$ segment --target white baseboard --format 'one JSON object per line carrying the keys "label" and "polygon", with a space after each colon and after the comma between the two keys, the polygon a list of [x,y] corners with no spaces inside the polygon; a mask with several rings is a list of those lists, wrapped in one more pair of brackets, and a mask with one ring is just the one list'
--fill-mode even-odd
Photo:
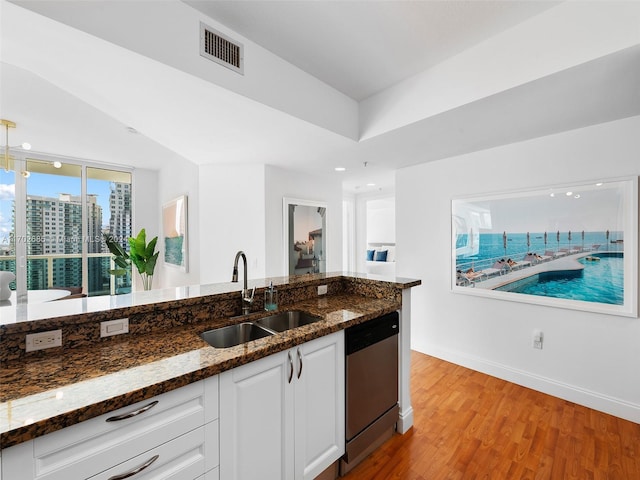
{"label": "white baseboard", "polygon": [[420,346],[416,351],[448,361],[510,382],[581,405],[640,424],[640,404],[630,402],[586,389],[554,380],[550,378],[538,375],[484,359],[463,353],[449,350],[434,346]]}
{"label": "white baseboard", "polygon": [[413,425],[413,408],[411,407],[406,410],[400,412],[399,418],[397,424],[396,431],[401,434],[406,433]]}

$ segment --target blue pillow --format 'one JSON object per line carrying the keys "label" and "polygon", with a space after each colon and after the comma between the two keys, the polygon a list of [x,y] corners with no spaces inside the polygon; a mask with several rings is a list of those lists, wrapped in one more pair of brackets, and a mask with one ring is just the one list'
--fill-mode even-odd
{"label": "blue pillow", "polygon": [[373,261],[374,259],[375,250],[367,250],[367,261]]}
{"label": "blue pillow", "polygon": [[382,251],[376,251],[375,257],[375,261],[386,262],[388,250],[384,250]]}

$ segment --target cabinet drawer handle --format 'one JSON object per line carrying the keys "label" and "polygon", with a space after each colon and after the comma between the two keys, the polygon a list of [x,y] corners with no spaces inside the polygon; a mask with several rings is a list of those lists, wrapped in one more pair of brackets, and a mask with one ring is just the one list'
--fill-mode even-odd
{"label": "cabinet drawer handle", "polygon": [[297,378],[299,379],[302,373],[303,365],[303,360],[302,355],[299,348],[297,350],[297,354],[299,362],[299,368]]}
{"label": "cabinet drawer handle", "polygon": [[288,378],[288,383],[291,383],[293,377],[294,369],[293,362],[291,354],[291,352],[288,352],[288,358],[290,369],[289,375]]}
{"label": "cabinet drawer handle", "polygon": [[159,402],[156,400],[141,408],[132,412],[122,414],[107,418],[106,421],[111,422],[119,421],[131,418],[141,414],[147,411],[156,405]]}
{"label": "cabinet drawer handle", "polygon": [[159,457],[159,455],[155,455],[147,461],[141,465],[125,473],[109,477],[109,480],[123,480],[131,477],[139,473],[148,467],[156,461]]}

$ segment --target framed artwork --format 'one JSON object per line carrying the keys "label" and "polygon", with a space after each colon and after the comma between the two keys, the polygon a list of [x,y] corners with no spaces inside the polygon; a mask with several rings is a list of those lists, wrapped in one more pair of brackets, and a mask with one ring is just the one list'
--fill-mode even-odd
{"label": "framed artwork", "polygon": [[543,187],[532,190],[500,193],[464,198],[453,198],[451,204],[451,284],[453,292],[499,299],[619,315],[637,317],[638,243],[638,177],[617,179],[595,180],[591,182]]}
{"label": "framed artwork", "polygon": [[188,245],[187,196],[183,195],[163,205],[163,223],[162,227],[164,251],[164,263],[168,266],[178,268],[185,272],[188,272]]}
{"label": "framed artwork", "polygon": [[285,275],[299,275],[311,273],[325,273],[327,253],[326,246],[326,213],[327,209],[325,203],[321,202],[290,198],[284,197],[283,202],[284,249]]}

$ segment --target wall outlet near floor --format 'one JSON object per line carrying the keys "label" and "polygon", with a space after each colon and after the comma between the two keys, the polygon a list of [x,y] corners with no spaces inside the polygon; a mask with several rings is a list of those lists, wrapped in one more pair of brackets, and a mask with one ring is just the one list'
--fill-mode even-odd
{"label": "wall outlet near floor", "polygon": [[129,319],[127,318],[118,319],[109,321],[104,321],[100,323],[101,338],[111,336],[128,333],[129,331]]}
{"label": "wall outlet near floor", "polygon": [[533,348],[538,349],[542,349],[543,347],[543,342],[544,336],[542,331],[538,330],[534,330],[533,335],[533,339],[532,344]]}
{"label": "wall outlet near floor", "polygon": [[62,329],[36,333],[26,335],[26,352],[35,351],[50,348],[62,346]]}
{"label": "wall outlet near floor", "polygon": [[323,295],[327,294],[328,290],[328,286],[326,285],[322,285],[318,286],[318,295]]}

